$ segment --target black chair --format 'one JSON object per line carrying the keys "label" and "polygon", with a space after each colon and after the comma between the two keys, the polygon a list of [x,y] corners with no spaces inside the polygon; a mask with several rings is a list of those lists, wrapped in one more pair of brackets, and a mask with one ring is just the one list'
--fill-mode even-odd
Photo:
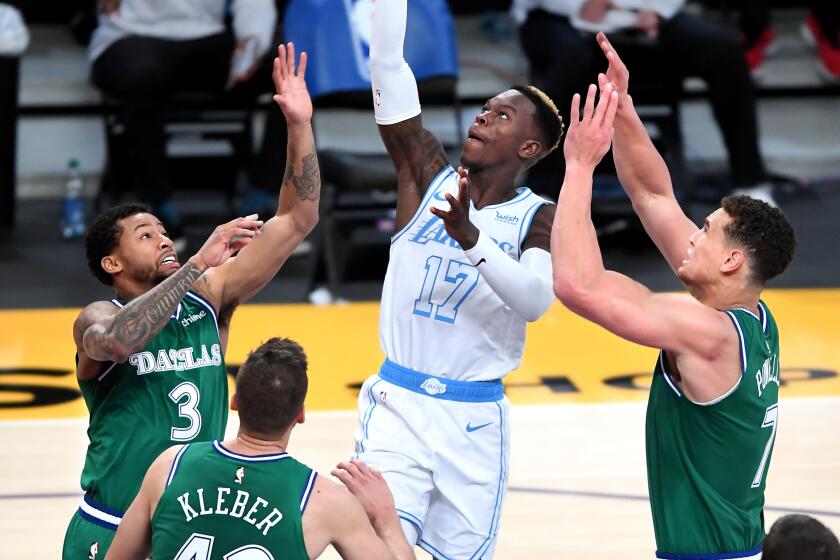
{"label": "black chair", "polygon": [[[172,154],[169,159],[173,184],[178,187],[220,190],[224,194],[228,207],[232,207],[236,191],[238,170],[245,168],[253,152],[253,118],[256,107],[254,103],[222,94],[192,92],[175,94],[168,107],[166,132],[168,143],[177,136],[201,142],[223,141],[227,147],[228,154],[208,153],[194,153],[195,161],[191,161],[191,156]],[[100,192],[95,199],[95,206],[98,210],[108,203],[117,203],[132,186],[132,178],[124,176],[125,162],[129,156],[124,139],[124,129],[117,100],[104,95],[103,102],[103,117],[107,156]]]}

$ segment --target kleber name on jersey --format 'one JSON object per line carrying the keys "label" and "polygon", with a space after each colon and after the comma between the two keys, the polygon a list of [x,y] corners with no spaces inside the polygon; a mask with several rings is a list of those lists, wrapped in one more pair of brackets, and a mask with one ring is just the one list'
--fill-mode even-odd
{"label": "kleber name on jersey", "polygon": [[190,370],[210,366],[218,366],[222,364],[222,355],[220,345],[216,344],[211,345],[209,350],[203,343],[200,347],[200,356],[195,356],[193,347],[178,349],[160,349],[157,354],[147,351],[139,352],[131,355],[128,360],[129,364],[137,368],[137,375],[143,375],[154,372],[181,371]]}
{"label": "kleber name on jersey", "polygon": [[[268,501],[259,496],[252,496],[249,492],[237,489],[233,503],[225,502],[233,496],[230,488],[218,487],[215,496],[208,496],[207,503],[216,507],[206,507],[203,487],[196,489],[194,497],[191,491],[176,497],[178,502],[182,509],[187,523],[198,517],[209,515],[224,515],[240,519],[252,525],[266,537],[270,530],[282,520],[283,516],[279,509],[270,505]],[[190,503],[191,497],[199,509],[194,509]]]}

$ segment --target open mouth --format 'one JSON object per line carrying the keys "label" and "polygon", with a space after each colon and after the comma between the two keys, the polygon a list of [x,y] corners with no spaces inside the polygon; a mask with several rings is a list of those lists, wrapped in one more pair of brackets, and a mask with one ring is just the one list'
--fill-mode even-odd
{"label": "open mouth", "polygon": [[178,263],[177,258],[173,253],[172,255],[168,255],[163,258],[161,262],[161,265],[165,266],[170,265],[177,265]]}
{"label": "open mouth", "polygon": [[467,140],[472,140],[483,143],[485,142],[485,140],[472,133],[468,133]]}

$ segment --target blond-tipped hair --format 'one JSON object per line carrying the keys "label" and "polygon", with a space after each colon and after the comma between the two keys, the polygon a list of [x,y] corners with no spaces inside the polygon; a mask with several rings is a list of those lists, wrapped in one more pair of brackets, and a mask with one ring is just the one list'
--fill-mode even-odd
{"label": "blond-tipped hair", "polygon": [[535,118],[538,127],[545,136],[547,141],[550,145],[546,150],[545,155],[549,154],[557,148],[564,132],[565,126],[562,117],[553,100],[545,93],[540,89],[532,85],[515,86],[511,89],[518,91],[527,97],[536,107]]}

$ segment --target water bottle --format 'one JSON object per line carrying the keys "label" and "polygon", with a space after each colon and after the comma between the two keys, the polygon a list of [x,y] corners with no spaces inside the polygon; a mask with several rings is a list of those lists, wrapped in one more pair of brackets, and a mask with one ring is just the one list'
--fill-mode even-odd
{"label": "water bottle", "polygon": [[60,224],[60,230],[61,234],[64,239],[71,239],[83,236],[85,232],[84,201],[82,196],[83,190],[83,182],[79,167],[79,163],[77,159],[69,159],[67,172]]}

